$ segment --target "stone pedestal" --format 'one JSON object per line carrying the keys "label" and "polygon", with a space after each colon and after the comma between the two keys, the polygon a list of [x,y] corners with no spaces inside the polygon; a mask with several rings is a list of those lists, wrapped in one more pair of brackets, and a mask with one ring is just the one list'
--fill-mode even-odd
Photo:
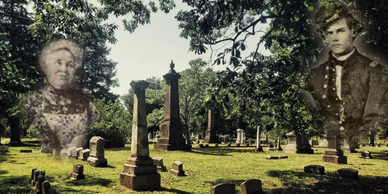
{"label": "stone pedestal", "polygon": [[165,116],[164,121],[161,127],[161,136],[159,139],[157,144],[154,144],[154,148],[158,149],[171,150],[191,150],[190,145],[185,144],[185,140],[183,137],[183,129],[181,121],[179,115],[179,102],[178,83],[178,79],[182,76],[175,72],[173,61],[170,65],[171,68],[169,72],[163,76],[166,81],[166,88],[165,111]]}
{"label": "stone pedestal", "polygon": [[161,177],[159,173],[157,173],[157,167],[153,163],[153,159],[149,157],[148,137],[147,134],[148,133],[147,126],[147,117],[145,97],[145,90],[148,86],[148,83],[144,81],[132,81],[131,86],[135,91],[133,113],[132,131],[131,152],[131,156],[127,159],[127,163],[124,165],[122,174],[120,172],[120,184],[133,190],[147,190],[145,191],[157,190],[160,188],[161,182]]}
{"label": "stone pedestal", "polygon": [[220,143],[216,134],[215,125],[215,118],[214,109],[213,111],[212,109],[208,111],[208,127],[206,133],[205,139],[204,139],[203,143]]}
{"label": "stone pedestal", "polygon": [[298,153],[313,154],[314,151],[311,148],[311,146],[308,141],[308,137],[306,136],[302,136],[296,135],[294,131],[286,134],[288,140],[288,144],[286,146],[284,150],[285,153]]}
{"label": "stone pedestal", "polygon": [[322,160],[323,162],[327,162],[339,164],[347,164],[347,157],[343,155],[343,151],[340,148],[340,137],[338,136],[334,136],[332,137],[328,137],[328,148],[325,152],[325,155],[322,156]]}

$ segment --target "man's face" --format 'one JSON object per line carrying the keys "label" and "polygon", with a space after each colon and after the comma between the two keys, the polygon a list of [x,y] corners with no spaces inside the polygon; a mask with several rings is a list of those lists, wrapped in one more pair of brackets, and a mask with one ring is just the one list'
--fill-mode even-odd
{"label": "man's face", "polygon": [[356,34],[351,31],[348,26],[346,18],[342,18],[338,20],[333,22],[327,29],[324,33],[325,42],[329,49],[337,56],[341,56],[345,55],[349,53],[353,50],[353,40],[356,36]]}
{"label": "man's face", "polygon": [[52,53],[48,54],[45,61],[45,73],[47,77],[48,82],[55,88],[58,89],[64,89],[70,86],[70,84],[74,81],[75,75],[75,70],[74,57],[69,51],[65,50],[59,50]]}

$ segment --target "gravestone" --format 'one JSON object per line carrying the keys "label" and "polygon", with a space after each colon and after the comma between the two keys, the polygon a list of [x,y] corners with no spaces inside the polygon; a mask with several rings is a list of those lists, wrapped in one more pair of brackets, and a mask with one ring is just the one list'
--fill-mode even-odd
{"label": "gravestone", "polygon": [[325,155],[322,156],[322,160],[323,162],[327,162],[339,164],[347,164],[347,157],[343,155],[343,152],[340,147],[340,141],[341,139],[339,135],[338,135],[332,134],[334,135],[329,135],[327,136],[328,140],[328,148],[329,149],[325,150]]}
{"label": "gravestone", "polygon": [[327,137],[321,137],[321,139],[319,145],[320,146],[324,147],[328,146],[328,142],[326,138]]}
{"label": "gravestone", "polygon": [[84,170],[84,166],[81,164],[75,164],[73,167],[73,172],[70,173],[71,178],[75,180],[78,180],[85,179]]}
{"label": "gravestone", "polygon": [[172,169],[170,169],[170,173],[173,175],[178,176],[186,176],[184,171],[183,170],[183,164],[179,161],[175,161],[172,165]]}
{"label": "gravestone", "polygon": [[87,160],[90,155],[90,150],[88,149],[84,149],[82,150],[81,150],[77,153],[79,153],[78,156],[79,154],[78,160],[83,161],[87,161]]}
{"label": "gravestone", "polygon": [[257,129],[257,139],[256,144],[255,151],[260,152],[264,151],[263,150],[262,146],[261,145],[261,135],[260,126],[258,126]]}
{"label": "gravestone", "polygon": [[244,130],[240,129],[237,129],[237,135],[236,144],[243,144],[244,142]]}
{"label": "gravestone", "polygon": [[163,123],[161,127],[161,136],[157,144],[154,144],[154,148],[158,149],[171,150],[191,150],[191,145],[186,145],[183,136],[183,129],[182,124],[180,119],[179,106],[178,79],[182,76],[174,70],[175,63],[171,62],[170,67],[171,68],[169,72],[163,76],[166,81],[166,89],[165,108],[165,112],[164,119]]}
{"label": "gravestone", "polygon": [[219,143],[219,142],[218,138],[216,134],[215,123],[215,111],[212,109],[211,108],[208,112],[208,127],[206,131],[206,135],[204,140],[203,143]]}
{"label": "gravestone", "polygon": [[98,136],[95,136],[91,138],[90,143],[90,147],[89,145],[90,151],[90,155],[87,160],[88,164],[95,167],[107,167],[107,159],[104,158],[104,140],[103,138]]}
{"label": "gravestone", "polygon": [[291,132],[286,134],[288,142],[284,150],[285,153],[297,153],[313,154],[314,151],[311,148],[311,146],[308,141],[308,137],[306,136],[302,136],[296,135],[294,131]]}
{"label": "gravestone", "polygon": [[120,175],[120,184],[132,190],[142,190],[146,191],[157,190],[160,188],[161,182],[161,177],[157,170],[153,160],[149,155],[149,147],[147,133],[148,133],[147,124],[147,113],[146,106],[145,91],[148,86],[148,82],[141,80],[143,81],[132,81],[130,84],[135,91],[133,109],[132,133],[131,150],[131,154],[123,168],[123,172]]}
{"label": "gravestone", "polygon": [[43,185],[42,185],[44,181],[45,177],[44,175],[40,175],[39,174],[37,183],[35,187],[36,191],[36,193],[42,193]]}
{"label": "gravestone", "polygon": [[286,159],[289,157],[286,155],[268,155],[267,154],[266,159]]}
{"label": "gravestone", "polygon": [[372,159],[371,154],[372,153],[368,151],[364,151],[362,152],[361,153],[361,157],[359,158]]}
{"label": "gravestone", "polygon": [[155,157],[157,158],[153,158],[153,163],[157,168],[158,171],[162,171],[163,172],[167,171],[166,167],[163,163],[163,159],[159,157]]}
{"label": "gravestone", "polygon": [[354,169],[347,168],[343,168],[341,169],[340,169],[336,171],[336,175],[337,175],[343,178],[356,179],[358,179],[358,171]]}
{"label": "gravestone", "polygon": [[307,173],[315,174],[319,174],[323,175],[324,173],[324,167],[319,165],[309,165],[304,167],[304,172]]}
{"label": "gravestone", "polygon": [[230,183],[220,183],[222,184],[218,184],[212,187],[211,186],[210,193],[211,194],[236,194],[235,185]]}
{"label": "gravestone", "polygon": [[79,152],[84,149],[81,147],[79,147],[75,149],[72,153],[72,158],[77,159],[79,158]]}
{"label": "gravestone", "polygon": [[46,144],[42,144],[41,147],[41,148],[40,152],[43,153],[52,153],[52,151]]}
{"label": "gravestone", "polygon": [[44,181],[42,184],[42,194],[57,194],[56,190],[53,188],[51,188],[51,186],[49,182],[50,181]]}
{"label": "gravestone", "polygon": [[241,194],[262,194],[264,193],[262,189],[262,184],[260,180],[256,179],[251,179],[244,182],[240,185],[241,190]]}

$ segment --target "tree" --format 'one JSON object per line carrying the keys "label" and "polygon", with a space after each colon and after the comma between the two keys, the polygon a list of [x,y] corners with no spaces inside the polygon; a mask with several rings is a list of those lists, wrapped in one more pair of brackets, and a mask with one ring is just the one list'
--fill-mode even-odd
{"label": "tree", "polygon": [[197,59],[189,61],[190,68],[180,72],[181,77],[179,81],[179,86],[180,110],[181,108],[180,114],[182,121],[184,133],[186,137],[187,144],[190,144],[190,133],[195,132],[203,132],[207,128],[203,129],[203,122],[207,126],[203,116],[208,114],[201,107],[203,100],[206,95],[206,91],[203,89],[210,87],[216,78],[216,72],[213,71],[212,68],[207,67],[207,63],[201,59]]}

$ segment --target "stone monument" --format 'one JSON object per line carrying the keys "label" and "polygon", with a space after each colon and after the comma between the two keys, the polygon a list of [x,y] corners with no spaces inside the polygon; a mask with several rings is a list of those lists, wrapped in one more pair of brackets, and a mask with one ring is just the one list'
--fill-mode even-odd
{"label": "stone monument", "polygon": [[215,125],[215,116],[213,108],[208,111],[208,127],[206,131],[206,135],[204,140],[203,143],[220,143],[216,134]]}
{"label": "stone monument", "polygon": [[183,129],[181,121],[179,115],[179,100],[178,83],[178,79],[182,76],[174,70],[175,63],[171,62],[170,67],[171,68],[169,72],[163,76],[166,81],[166,88],[165,111],[165,116],[164,121],[161,127],[161,136],[159,139],[157,144],[154,144],[154,148],[168,150],[191,150],[190,145],[185,144],[185,140],[183,137]]}
{"label": "stone monument", "polygon": [[243,144],[244,142],[244,130],[242,129],[237,129],[237,135],[236,144]]}
{"label": "stone monument", "polygon": [[127,164],[124,165],[122,174],[120,173],[120,184],[133,190],[144,190],[148,191],[155,190],[159,189],[161,184],[161,177],[159,173],[157,173],[157,167],[154,165],[153,160],[149,155],[147,121],[147,116],[145,96],[145,90],[148,86],[148,83],[144,81],[132,81],[130,85],[131,85],[135,92],[133,110],[133,116],[131,150],[131,156],[127,160]]}
{"label": "stone monument", "polygon": [[262,146],[261,145],[261,140],[260,136],[261,138],[260,126],[258,126],[257,129],[257,138],[255,151],[260,152],[264,151],[263,150]]}
{"label": "stone monument", "polygon": [[103,138],[98,136],[95,136],[90,139],[90,147],[89,145],[90,151],[90,155],[87,160],[88,164],[95,167],[107,167],[107,159],[104,158],[104,140]]}
{"label": "stone monument", "polygon": [[284,150],[285,153],[300,153],[313,154],[314,151],[311,149],[311,145],[309,143],[308,138],[309,137],[305,136],[296,135],[294,131],[291,132],[286,134],[288,142]]}
{"label": "stone monument", "polygon": [[329,149],[325,150],[325,155],[322,156],[322,161],[327,162],[339,164],[347,164],[347,157],[343,155],[343,152],[340,147],[340,143],[341,139],[339,135],[333,135],[331,136],[327,136],[328,142],[328,148]]}
{"label": "stone monument", "polygon": [[81,164],[76,164],[73,166],[73,170],[70,174],[71,178],[75,180],[78,180],[85,179],[85,176],[83,172],[84,172],[84,166]]}

